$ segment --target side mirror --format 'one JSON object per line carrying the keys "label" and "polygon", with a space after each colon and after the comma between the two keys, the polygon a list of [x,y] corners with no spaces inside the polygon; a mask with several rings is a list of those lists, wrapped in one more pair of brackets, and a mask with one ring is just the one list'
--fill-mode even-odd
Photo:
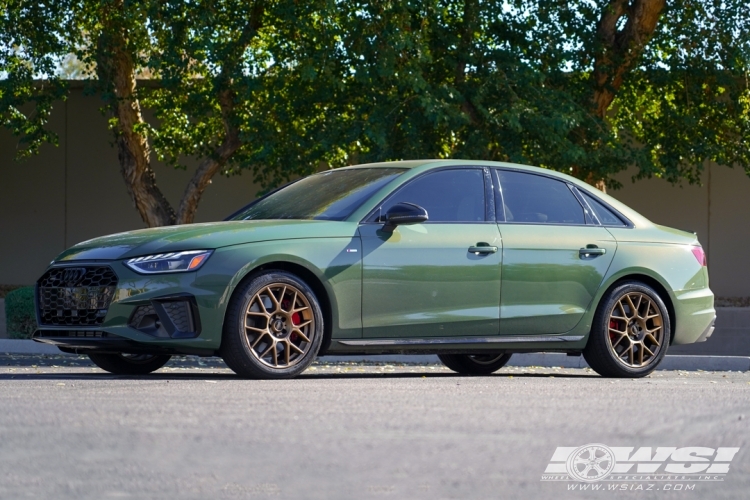
{"label": "side mirror", "polygon": [[405,225],[421,223],[428,220],[428,212],[423,208],[415,204],[405,202],[401,202],[394,205],[387,211],[383,218],[384,223],[383,231],[391,232],[399,225]]}

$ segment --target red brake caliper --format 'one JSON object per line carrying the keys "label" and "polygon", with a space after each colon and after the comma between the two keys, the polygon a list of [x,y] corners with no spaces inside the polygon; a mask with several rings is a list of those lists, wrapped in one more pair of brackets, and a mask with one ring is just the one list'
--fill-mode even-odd
{"label": "red brake caliper", "polygon": [[[294,312],[291,318],[291,320],[293,325],[296,326],[300,324],[301,320],[300,316],[298,312]],[[296,333],[293,332],[290,336],[290,340],[293,342],[297,340],[298,337]],[[287,303],[282,305],[282,306],[285,310],[288,306],[288,300]]]}
{"label": "red brake caliper", "polygon": [[[617,321],[612,319],[610,319],[609,323],[609,327],[616,330],[619,330],[619,326]],[[614,333],[610,332],[609,331],[609,336],[611,341],[615,341],[616,337]]]}

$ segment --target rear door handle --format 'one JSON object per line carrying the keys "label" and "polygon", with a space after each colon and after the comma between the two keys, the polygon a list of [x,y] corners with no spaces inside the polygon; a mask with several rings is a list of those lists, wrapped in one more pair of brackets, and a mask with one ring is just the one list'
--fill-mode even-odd
{"label": "rear door handle", "polygon": [[495,253],[499,250],[497,246],[491,246],[486,243],[477,243],[477,246],[470,246],[468,250],[470,253],[479,254],[486,254]]}
{"label": "rear door handle", "polygon": [[606,253],[606,249],[602,248],[599,248],[595,245],[587,245],[587,247],[579,249],[579,258],[588,258],[595,257],[600,255],[604,255]]}

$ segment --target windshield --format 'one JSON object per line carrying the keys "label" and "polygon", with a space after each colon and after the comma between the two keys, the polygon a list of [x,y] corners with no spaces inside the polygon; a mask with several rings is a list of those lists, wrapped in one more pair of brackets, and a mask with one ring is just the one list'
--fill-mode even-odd
{"label": "windshield", "polygon": [[371,196],[386,184],[405,171],[400,168],[362,168],[360,169],[331,170],[304,178],[266,196],[249,205],[230,218],[230,220],[275,219],[298,219],[345,220]]}

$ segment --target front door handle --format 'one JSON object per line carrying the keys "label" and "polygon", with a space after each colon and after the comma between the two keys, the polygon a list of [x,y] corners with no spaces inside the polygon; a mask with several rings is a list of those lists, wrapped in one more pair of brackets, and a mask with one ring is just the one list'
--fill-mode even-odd
{"label": "front door handle", "polygon": [[491,246],[487,243],[480,242],[475,245],[469,247],[468,251],[477,255],[482,254],[486,254],[495,253],[499,250],[497,246]]}
{"label": "front door handle", "polygon": [[579,249],[579,257],[583,259],[586,258],[597,257],[595,256],[603,255],[607,252],[605,248],[599,248],[595,245],[587,245],[587,247]]}

